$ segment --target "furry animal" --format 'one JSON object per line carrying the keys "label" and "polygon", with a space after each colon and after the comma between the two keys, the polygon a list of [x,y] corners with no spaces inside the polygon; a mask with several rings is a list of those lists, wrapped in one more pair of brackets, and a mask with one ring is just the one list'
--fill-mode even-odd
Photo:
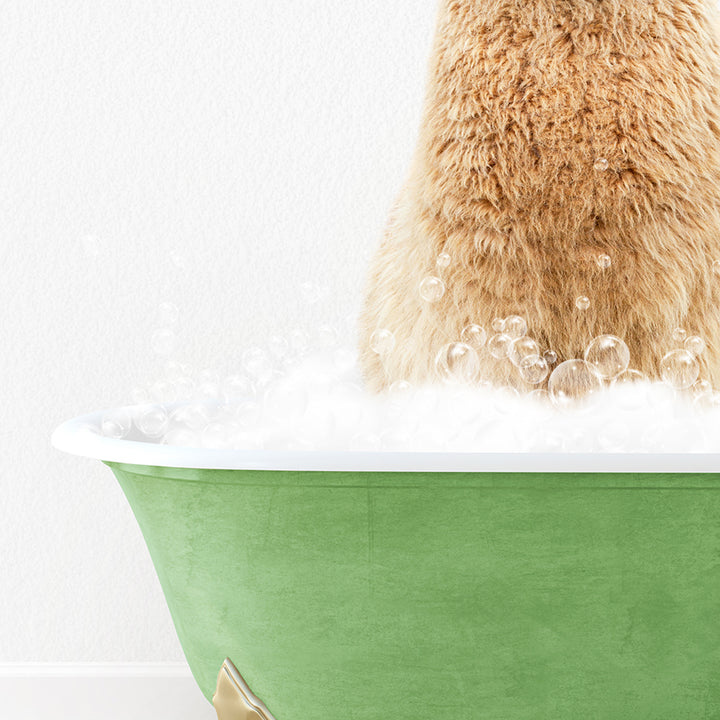
{"label": "furry animal", "polygon": [[[433,379],[435,354],[444,344],[458,340],[465,325],[477,322],[489,331],[493,318],[517,314],[527,319],[530,335],[562,360],[580,357],[591,339],[602,334],[620,335],[630,347],[632,367],[656,378],[660,359],[673,347],[672,332],[678,326],[705,339],[708,348],[699,358],[702,377],[720,388],[720,278],[713,271],[713,262],[720,259],[720,53],[715,0],[442,0],[422,127],[409,178],[392,211],[384,239],[372,264],[361,324],[361,363],[368,386],[379,391],[400,378],[417,384]],[[508,360],[497,361],[484,351],[479,379],[519,386],[518,371]],[[448,289],[440,300],[428,304],[418,294],[423,278],[439,274]],[[379,327],[393,332],[397,341],[391,353],[380,356],[370,349],[370,337]],[[451,265],[438,271],[435,259],[443,251],[451,256]],[[587,310],[575,307],[579,295],[591,299]],[[603,270],[596,259],[608,254],[613,265]]]}

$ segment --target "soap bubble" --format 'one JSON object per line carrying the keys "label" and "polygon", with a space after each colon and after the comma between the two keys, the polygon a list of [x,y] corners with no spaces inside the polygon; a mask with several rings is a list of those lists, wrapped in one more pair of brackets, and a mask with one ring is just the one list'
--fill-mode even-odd
{"label": "soap bubble", "polygon": [[505,319],[497,317],[492,320],[491,328],[497,333],[500,334],[504,333]]}
{"label": "soap bubble", "polygon": [[238,404],[234,409],[234,417],[242,429],[253,430],[258,426],[262,416],[262,408],[260,404],[253,400],[248,400]]}
{"label": "soap bubble", "polygon": [[610,268],[612,264],[612,260],[610,256],[606,254],[601,254],[597,256],[597,262],[599,269],[606,270]]}
{"label": "soap bubble", "polygon": [[602,383],[585,360],[573,359],[562,363],[553,370],[548,383],[548,390],[554,404],[561,409],[570,408],[577,400],[585,399],[602,388]]}
{"label": "soap bubble", "polygon": [[193,403],[178,407],[170,413],[170,418],[173,425],[182,425],[191,430],[200,431],[208,424],[210,417],[210,413],[207,407],[198,403]]}
{"label": "soap bubble", "polygon": [[591,303],[589,298],[585,296],[580,296],[575,300],[576,307],[580,310],[584,311],[589,308]]}
{"label": "soap bubble", "polygon": [[446,345],[438,352],[435,362],[437,372],[440,379],[446,382],[471,383],[476,380],[480,366],[477,351],[466,343],[451,343]]}
{"label": "soap bubble", "polygon": [[166,409],[161,405],[147,405],[140,408],[136,413],[134,419],[136,427],[145,435],[152,438],[159,438],[167,431],[169,424],[169,418]]}
{"label": "soap bubble", "polygon": [[428,276],[420,283],[420,295],[422,299],[430,303],[436,302],[445,294],[445,286],[443,282],[440,278],[433,276]]}
{"label": "soap bubble", "polygon": [[617,375],[613,380],[613,385],[620,385],[641,382],[649,382],[649,379],[646,374],[635,369],[626,369],[626,370]]}
{"label": "soap bubble", "polygon": [[600,157],[595,160],[594,166],[595,171],[604,171],[608,169],[609,165],[609,161],[604,157]]}
{"label": "soap bubble", "polygon": [[676,349],[665,355],[661,362],[660,367],[661,375],[664,382],[671,387],[677,390],[684,389],[691,387],[699,377],[699,365],[696,357],[686,350]]}
{"label": "soap bubble", "polygon": [[713,388],[710,382],[706,380],[699,380],[693,384],[691,389],[694,397],[700,397],[713,394]]}
{"label": "soap bubble", "polygon": [[174,402],[177,398],[177,387],[172,381],[165,379],[160,379],[151,385],[150,394],[151,398],[156,402],[163,403],[167,403]]}
{"label": "soap bubble", "polygon": [[487,346],[490,353],[494,358],[499,359],[507,358],[508,356],[510,346],[512,339],[509,335],[503,334],[496,334],[489,339]]}
{"label": "soap bubble", "polygon": [[250,397],[254,394],[254,390],[252,382],[246,375],[238,374],[233,374],[224,378],[221,385],[221,395],[226,403],[237,402],[243,399]]}
{"label": "soap bubble", "polygon": [[519,367],[520,374],[523,379],[530,384],[536,385],[542,383],[549,374],[549,369],[547,361],[541,356],[537,354],[525,356],[520,362]]}
{"label": "soap bubble", "polygon": [[153,333],[151,341],[153,350],[157,355],[166,356],[172,355],[175,350],[177,340],[175,332],[170,328],[165,327],[157,330]]}
{"label": "soap bubble", "polygon": [[197,402],[204,403],[215,403],[219,401],[221,396],[221,391],[219,383],[208,380],[204,382],[199,382],[194,393],[194,397]]}
{"label": "soap bubble", "polygon": [[602,379],[611,379],[628,369],[630,360],[630,352],[626,343],[618,337],[610,335],[603,335],[593,339],[584,352],[584,358],[594,372]]}
{"label": "soap bubble", "polygon": [[683,345],[687,337],[687,332],[685,329],[678,327],[673,331],[672,336],[672,340],[679,345]]}
{"label": "soap bubble", "polygon": [[544,404],[550,402],[550,397],[549,393],[546,389],[542,388],[536,388],[529,393],[529,397],[538,402]]}
{"label": "soap bubble", "polygon": [[414,386],[409,382],[405,380],[397,380],[391,384],[388,390],[389,394],[395,398],[400,398],[409,396],[414,391]]}
{"label": "soap bubble", "polygon": [[181,377],[189,374],[188,369],[185,368],[182,363],[176,360],[167,360],[163,367],[165,378],[173,382]]}
{"label": "soap bubble", "polygon": [[543,353],[543,356],[549,365],[554,365],[558,360],[558,356],[556,352],[552,350],[548,350]]}
{"label": "soap bubble", "polygon": [[244,370],[255,380],[262,383],[266,382],[272,377],[273,371],[271,359],[266,351],[259,347],[253,347],[246,350],[242,356],[242,365]]}
{"label": "soap bubble", "polygon": [[527,322],[520,316],[514,315],[509,317],[505,318],[503,328],[503,333],[509,335],[512,339],[520,338],[526,335],[527,331]]}
{"label": "soap bubble", "polygon": [[370,346],[373,352],[381,356],[390,354],[396,346],[396,339],[394,335],[390,330],[384,329],[379,329],[372,334],[370,340]]}
{"label": "soap bubble", "polygon": [[195,390],[195,384],[192,378],[188,376],[183,376],[174,381],[174,385],[176,390],[176,399],[185,401],[190,399],[193,397]]}
{"label": "soap bubble", "polygon": [[290,348],[297,354],[303,354],[307,351],[309,342],[308,334],[303,330],[299,328],[296,328],[291,331],[289,339]]}
{"label": "soap bubble", "polygon": [[702,354],[706,348],[706,344],[703,338],[696,336],[690,336],[685,339],[684,345],[685,349],[691,354],[696,357]]}
{"label": "soap bubble", "polygon": [[278,335],[273,335],[270,339],[268,345],[270,353],[275,359],[279,360],[283,358],[288,354],[289,348],[289,344],[286,338]]}
{"label": "soap bubble", "polygon": [[487,341],[487,333],[484,328],[476,324],[470,324],[464,328],[461,334],[461,341],[478,351],[484,347]]}
{"label": "soap bubble", "polygon": [[158,322],[162,325],[173,325],[177,323],[179,318],[179,311],[176,305],[170,302],[162,302],[158,307]]}
{"label": "soap bubble", "polygon": [[451,261],[451,256],[446,252],[441,252],[437,258],[436,263],[439,268],[446,268],[450,265]]}
{"label": "soap bubble", "polygon": [[103,436],[118,439],[124,438],[129,432],[132,424],[132,417],[129,411],[124,408],[119,408],[107,412],[103,415],[101,423],[101,431]]}
{"label": "soap bubble", "polygon": [[509,345],[508,350],[508,357],[515,366],[519,367],[522,361],[527,357],[535,356],[540,354],[540,348],[535,340],[528,336],[515,338]]}

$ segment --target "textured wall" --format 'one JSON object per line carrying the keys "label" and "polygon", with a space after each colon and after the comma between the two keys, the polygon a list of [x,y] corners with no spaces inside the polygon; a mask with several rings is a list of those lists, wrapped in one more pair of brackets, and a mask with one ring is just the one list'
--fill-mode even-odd
{"label": "textured wall", "polygon": [[[0,662],[174,661],[183,659],[154,572],[133,517],[109,470],[98,462],[63,455],[48,446],[52,428],[71,416],[128,401],[132,386],[159,376],[162,367],[150,346],[157,304],[168,299],[181,308],[179,357],[199,368],[236,355],[241,348],[271,332],[328,319],[341,323],[357,304],[367,256],[377,240],[414,146],[435,12],[435,2],[361,0],[215,0],[211,3],[147,0],[135,2],[9,0],[0,23],[0,258],[0,374]],[[328,304],[310,310],[297,302],[300,281],[323,278],[331,290]]]}

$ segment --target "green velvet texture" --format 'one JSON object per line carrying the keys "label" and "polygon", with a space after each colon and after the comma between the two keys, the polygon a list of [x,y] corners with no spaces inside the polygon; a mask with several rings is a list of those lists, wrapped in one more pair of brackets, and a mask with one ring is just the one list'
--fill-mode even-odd
{"label": "green velvet texture", "polygon": [[253,691],[279,720],[436,720],[440,715],[458,720],[693,720],[720,718],[720,475],[317,473],[167,469],[110,463],[135,513],[161,581],[182,646],[200,688],[210,700],[223,659],[229,655]]}

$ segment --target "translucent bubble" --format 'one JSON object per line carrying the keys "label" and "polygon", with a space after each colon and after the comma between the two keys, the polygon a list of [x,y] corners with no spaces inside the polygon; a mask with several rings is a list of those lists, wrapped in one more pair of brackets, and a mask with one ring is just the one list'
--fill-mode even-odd
{"label": "translucent bubble", "polygon": [[513,339],[525,336],[527,332],[527,322],[520,316],[514,315],[504,319],[503,332],[508,335]]}
{"label": "translucent bubble", "polygon": [[221,379],[218,371],[213,368],[205,368],[199,373],[198,378],[198,384],[208,383],[219,384]]}
{"label": "translucent bubble", "polygon": [[206,426],[210,418],[210,414],[208,408],[201,404],[197,403],[184,405],[173,410],[170,415],[171,422],[175,425],[182,425],[191,430],[199,431]]}
{"label": "translucent bubble", "polygon": [[300,328],[296,328],[290,333],[289,342],[291,350],[298,354],[302,354],[308,350],[309,338],[306,332]]}
{"label": "translucent bubble", "polygon": [[255,401],[250,400],[239,403],[236,407],[233,415],[241,428],[253,430],[258,426],[262,416],[262,407]]}
{"label": "translucent bubble", "polygon": [[500,334],[504,333],[505,319],[497,317],[492,320],[491,328],[497,333]]}
{"label": "translucent bubble", "polygon": [[179,318],[179,311],[176,305],[170,302],[162,302],[158,307],[158,322],[162,325],[173,325],[177,323]]}
{"label": "translucent bubble", "polygon": [[608,169],[609,165],[609,161],[604,157],[600,157],[595,160],[594,166],[595,171],[604,171]]}
{"label": "translucent bubble", "polygon": [[597,263],[600,269],[605,270],[609,269],[612,264],[612,260],[610,256],[606,254],[601,254],[597,256]]}
{"label": "translucent bubble", "polygon": [[372,334],[370,340],[370,346],[373,352],[382,356],[390,354],[396,346],[396,339],[394,335],[390,330],[384,329],[379,329]]}
{"label": "translucent bubble", "polygon": [[163,367],[165,378],[173,382],[183,376],[189,374],[183,365],[183,364],[176,360],[167,360]]}
{"label": "translucent bubble", "polygon": [[507,358],[512,340],[510,336],[503,333],[492,336],[487,343],[488,350],[493,357],[497,359]]}
{"label": "translucent bubble", "polygon": [[133,405],[138,405],[145,404],[149,401],[150,397],[148,390],[146,388],[139,386],[132,388],[130,395]]}
{"label": "translucent bubble", "polygon": [[183,376],[174,381],[174,385],[176,390],[176,399],[184,401],[189,400],[193,397],[195,390],[195,384],[192,378],[188,376]]}
{"label": "translucent bubble", "polygon": [[685,329],[678,327],[673,331],[672,336],[672,340],[679,345],[683,345],[687,337],[687,332]]}
{"label": "translucent bubble", "polygon": [[584,311],[589,308],[591,303],[589,298],[585,296],[580,296],[575,300],[576,307],[580,310]]}
{"label": "translucent bubble", "polygon": [[206,381],[204,382],[200,382],[195,389],[194,398],[197,402],[204,403],[217,403],[221,397],[221,389],[219,383],[211,381]]}
{"label": "translucent bubble", "polygon": [[702,354],[706,348],[706,344],[703,338],[699,336],[688,336],[684,342],[684,346],[687,351],[696,357]]}
{"label": "translucent bubble", "polygon": [[593,339],[586,349],[584,355],[585,360],[599,377],[606,380],[611,379],[628,369],[630,360],[630,352],[626,343],[618,337],[610,335],[603,335]]}
{"label": "translucent bubble", "polygon": [[480,365],[478,355],[474,348],[465,343],[451,343],[444,346],[437,354],[435,364],[438,375],[443,382],[458,383],[471,383],[476,380]]}
{"label": "translucent bubble", "polygon": [[439,268],[447,268],[451,263],[451,256],[446,252],[441,252],[437,258],[436,263]]}
{"label": "translucent bubble", "polygon": [[170,251],[170,258],[173,265],[178,269],[182,270],[186,270],[190,269],[191,264],[188,256],[184,253],[179,250],[175,249]]}
{"label": "translucent bubble", "polygon": [[278,335],[272,335],[268,343],[269,347],[269,350],[272,356],[277,359],[282,359],[288,354],[289,348],[289,344],[286,338]]}
{"label": "translucent bubble", "polygon": [[150,391],[150,397],[152,401],[162,403],[169,403],[174,402],[177,398],[177,390],[175,384],[169,380],[161,379],[152,384]]}
{"label": "translucent bubble", "polygon": [[534,385],[542,383],[549,374],[549,367],[545,358],[537,354],[525,356],[520,362],[519,369],[521,377],[527,382]]}
{"label": "translucent bubble", "polygon": [[176,349],[177,338],[173,329],[167,327],[156,330],[153,334],[151,341],[153,351],[157,354],[163,356],[170,356]]}
{"label": "translucent bubble", "polygon": [[101,423],[101,432],[103,436],[118,439],[124,438],[130,431],[132,423],[132,417],[129,411],[123,408],[108,411],[103,415]]}
{"label": "translucent bubble", "polygon": [[548,383],[548,390],[554,404],[561,409],[568,409],[578,400],[585,399],[602,388],[602,383],[585,360],[573,359],[562,363],[553,370]]}
{"label": "translucent bubble", "polygon": [[246,350],[242,356],[242,366],[249,376],[257,381],[267,380],[272,376],[273,370],[271,359],[266,351],[258,347],[253,347]]}
{"label": "translucent bubble", "polygon": [[403,380],[399,380],[392,383],[389,388],[388,391],[391,396],[395,398],[406,397],[412,393],[415,387],[410,382]]}
{"label": "translucent bubble", "polygon": [[137,428],[145,435],[152,438],[162,437],[169,427],[169,417],[165,408],[160,405],[148,405],[139,409],[134,416],[134,421]]}
{"label": "translucent bubble", "polygon": [[236,402],[253,396],[254,392],[253,384],[247,376],[239,374],[233,374],[224,378],[221,385],[221,395],[225,402]]}
{"label": "translucent bubble", "polygon": [[538,355],[540,354],[540,348],[535,340],[528,336],[515,338],[510,344],[508,350],[508,358],[517,368],[525,358]]}
{"label": "translucent bubble", "polygon": [[445,294],[445,286],[443,282],[440,278],[433,276],[428,276],[420,283],[420,295],[423,300],[432,303],[436,302]]}
{"label": "translucent bubble", "polygon": [[477,351],[478,351],[484,347],[487,341],[487,333],[484,328],[476,324],[470,324],[464,328],[461,334],[461,338],[462,342],[472,347]]}
{"label": "translucent bubble", "polygon": [[613,385],[618,385],[641,382],[649,382],[649,379],[646,374],[634,369],[626,369],[626,370],[617,375],[613,380]]}
{"label": "translucent bubble", "polygon": [[712,265],[712,269],[715,275],[719,275],[720,277],[720,260],[716,260]]}
{"label": "translucent bubble", "polygon": [[699,380],[693,384],[692,389],[693,396],[698,397],[709,395],[713,393],[713,388],[710,382],[706,380]]}
{"label": "translucent bubble", "polygon": [[660,364],[661,375],[664,382],[671,387],[677,390],[688,388],[692,386],[698,378],[699,374],[699,365],[696,357],[686,350],[676,349],[665,355]]}
{"label": "translucent bubble", "polygon": [[543,353],[543,356],[549,365],[554,365],[558,360],[558,356],[556,352],[552,350],[548,350]]}

